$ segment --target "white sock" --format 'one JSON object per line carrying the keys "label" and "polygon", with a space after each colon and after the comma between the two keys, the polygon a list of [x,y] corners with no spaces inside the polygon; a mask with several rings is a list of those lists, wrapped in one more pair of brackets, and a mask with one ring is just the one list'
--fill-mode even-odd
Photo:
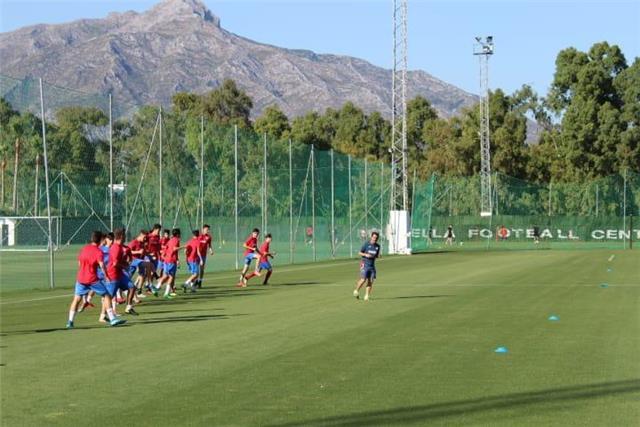
{"label": "white sock", "polygon": [[167,285],[165,289],[164,297],[165,296],[167,296],[169,294],[170,290],[170,285]]}
{"label": "white sock", "polygon": [[126,310],[127,311],[128,311],[132,309],[133,308],[132,305],[128,304],[127,303]]}
{"label": "white sock", "polygon": [[115,315],[113,310],[111,309],[107,309],[107,314],[109,318],[110,321],[114,320],[116,316]]}
{"label": "white sock", "polygon": [[76,314],[76,312],[72,310],[70,310],[69,313],[69,321],[72,322],[73,322]]}

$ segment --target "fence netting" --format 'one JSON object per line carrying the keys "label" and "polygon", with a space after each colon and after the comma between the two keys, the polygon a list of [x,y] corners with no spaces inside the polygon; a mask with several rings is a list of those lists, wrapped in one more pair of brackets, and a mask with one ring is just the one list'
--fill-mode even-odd
{"label": "fence netting", "polygon": [[[578,183],[552,183],[544,185],[536,184],[499,174],[493,176],[492,185],[493,215],[485,218],[479,215],[479,193],[480,183],[478,177],[435,177],[431,203],[414,204],[413,218],[421,218],[425,209],[430,209],[430,220],[428,224],[412,229],[413,248],[446,249],[461,250],[483,248],[517,249],[544,248],[580,249],[585,248],[627,248],[640,239],[640,224],[637,219],[640,212],[640,174],[629,171],[622,174]],[[447,239],[448,230],[452,230],[453,238]]]}
{"label": "fence netting", "polygon": [[[49,185],[53,243],[58,250],[85,243],[91,231],[126,227],[130,236],[159,222],[166,228],[180,228],[184,241],[205,223],[211,226],[215,254],[208,266],[210,270],[230,270],[241,264],[242,243],[254,227],[272,235],[277,264],[305,262],[354,256],[373,230],[381,231],[383,250],[387,248],[391,171],[388,164],[371,158],[356,158],[282,138],[258,134],[250,128],[218,125],[204,116],[149,106],[133,106],[104,95],[88,94],[44,83],[42,93],[48,147]],[[434,177],[426,181],[413,180],[410,184],[412,211],[409,237],[414,252],[445,249],[624,248],[640,238],[640,175],[632,170],[620,175],[576,183],[530,183],[499,174],[493,175],[493,216],[479,216],[479,177]],[[0,76],[0,133],[2,248],[45,250],[48,244],[46,190],[43,156],[40,81]],[[453,237],[446,239],[449,228]]]}

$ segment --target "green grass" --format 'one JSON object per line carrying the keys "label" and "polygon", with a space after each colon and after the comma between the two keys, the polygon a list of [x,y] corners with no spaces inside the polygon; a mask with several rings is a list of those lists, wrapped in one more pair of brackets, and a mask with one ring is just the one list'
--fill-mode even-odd
{"label": "green grass", "polygon": [[[568,426],[637,425],[640,413],[640,261],[637,252],[629,251],[536,251],[460,252],[384,258],[379,263],[375,300],[367,304],[350,296],[357,269],[357,260],[280,267],[273,276],[273,286],[234,289],[235,272],[211,274],[202,292],[168,301],[152,299],[139,307],[140,316],[119,329],[99,326],[95,310],[79,314],[74,331],[64,331],[70,290],[18,290],[17,274],[34,268],[21,257],[2,261],[2,343],[1,372],[2,425],[135,425],[316,426],[426,425],[549,425]],[[67,269],[57,268],[61,283],[72,283],[74,270],[73,256],[69,255]],[[507,355],[493,353],[498,345],[509,347]],[[560,317],[559,323],[546,320],[552,313]]]}

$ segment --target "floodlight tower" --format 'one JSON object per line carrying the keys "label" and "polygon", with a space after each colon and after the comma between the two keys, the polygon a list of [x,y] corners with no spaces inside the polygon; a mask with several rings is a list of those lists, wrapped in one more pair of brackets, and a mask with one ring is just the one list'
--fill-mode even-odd
{"label": "floodlight tower", "polygon": [[390,151],[391,155],[391,173],[390,212],[390,228],[391,235],[387,236],[389,243],[389,253],[407,253],[409,249],[407,239],[408,223],[408,200],[407,147],[406,87],[407,69],[407,0],[393,0],[393,59],[392,82],[392,106],[391,110],[392,138]]}
{"label": "floodlight tower", "polygon": [[481,155],[481,169],[480,173],[481,181],[481,205],[480,216],[492,216],[492,210],[491,178],[490,155],[490,125],[488,71],[489,71],[488,62],[490,57],[494,52],[493,36],[488,36],[485,38],[479,37],[475,37],[474,54],[479,57],[480,71],[480,119],[479,128]]}
{"label": "floodlight tower", "polygon": [[406,112],[406,85],[407,63],[407,0],[393,0],[393,60],[392,83],[392,140],[391,151],[392,163],[391,210],[407,210],[407,161],[406,157],[407,145],[406,131],[407,127]]}

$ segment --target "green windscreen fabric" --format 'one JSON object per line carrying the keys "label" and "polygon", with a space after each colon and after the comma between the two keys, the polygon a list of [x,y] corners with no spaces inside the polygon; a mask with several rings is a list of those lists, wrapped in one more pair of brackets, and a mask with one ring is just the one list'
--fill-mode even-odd
{"label": "green windscreen fabric", "polygon": [[[623,175],[617,175],[583,183],[554,183],[544,186],[527,182],[503,175],[494,175],[493,180],[493,216],[482,218],[479,214],[479,177],[461,178],[439,177],[432,188],[419,188],[413,211],[412,244],[415,251],[430,249],[517,249],[540,248],[576,249],[597,248],[627,248],[640,239],[640,225],[637,217],[640,212],[640,190],[638,174],[628,172]],[[427,209],[430,214],[428,222],[418,222],[418,218],[425,218]],[[447,240],[446,235],[450,227],[455,238]],[[423,203],[427,199],[433,199],[432,203]]]}

